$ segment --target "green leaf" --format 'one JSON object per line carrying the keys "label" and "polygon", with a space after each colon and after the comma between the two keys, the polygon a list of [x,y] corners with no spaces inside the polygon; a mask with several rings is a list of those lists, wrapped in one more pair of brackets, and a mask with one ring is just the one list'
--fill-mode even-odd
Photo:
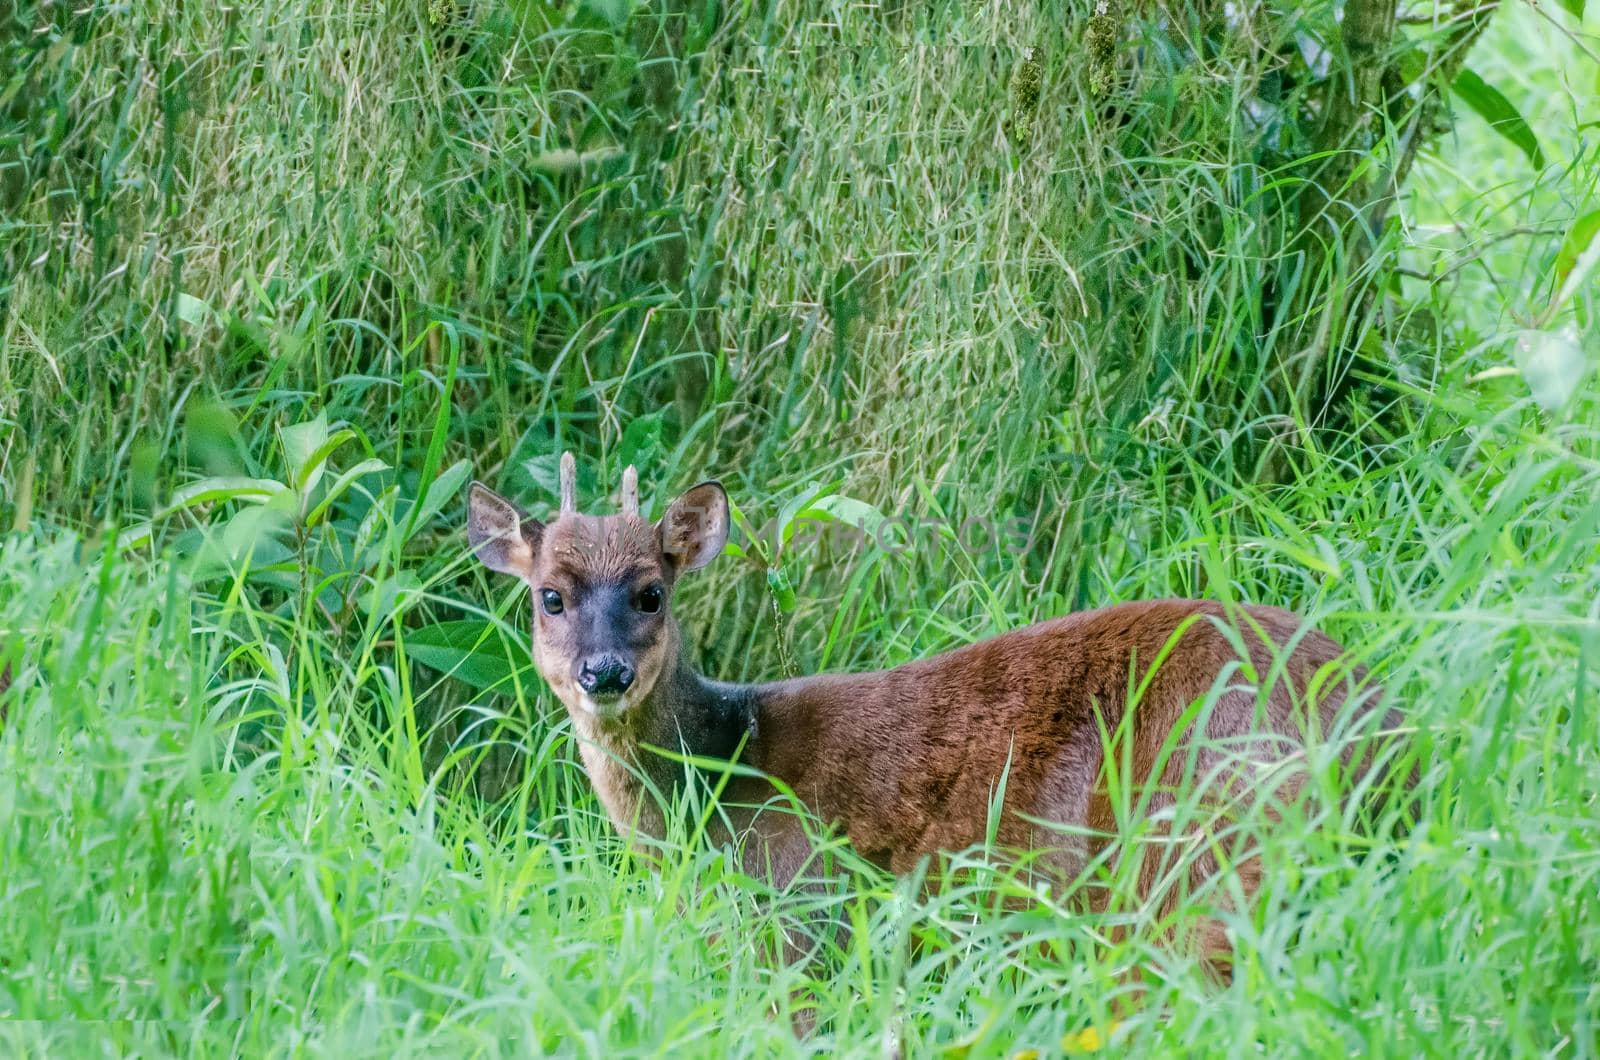
{"label": "green leaf", "polygon": [[372,585],[367,607],[368,621],[374,625],[382,622],[395,620],[404,614],[412,604],[422,599],[425,594],[421,580],[414,570],[402,569]]}
{"label": "green leaf", "polygon": [[[449,349],[443,389],[424,461],[421,481],[429,483],[430,493],[441,477],[440,471],[452,408],[451,397],[459,366],[460,332],[453,322],[437,318],[430,327],[439,327],[445,337]],[[413,505],[397,542],[390,538],[391,547],[399,548],[412,538],[422,523],[426,514],[421,505]]]}
{"label": "green leaf", "polygon": [[840,521],[874,534],[885,518],[877,508],[867,502],[839,494],[820,497],[807,509],[799,514],[803,517],[816,517],[817,512],[830,519]]}
{"label": "green leaf", "polygon": [[1585,0],[1558,0],[1559,5],[1570,14],[1581,25],[1584,18],[1584,14]]}
{"label": "green leaf", "polygon": [[304,496],[308,496],[321,479],[328,457],[338,448],[355,437],[355,432],[346,427],[330,432],[325,411],[312,420],[282,428],[280,432],[290,483]]}
{"label": "green leaf", "polygon": [[201,556],[202,563],[207,560],[220,563],[229,571],[236,571],[247,565],[258,570],[291,560],[294,552],[277,538],[291,528],[291,522],[287,512],[266,506],[243,509],[237,512],[223,524],[219,533],[211,535]]}
{"label": "green leaf", "polygon": [[404,649],[411,659],[456,678],[482,691],[511,691],[512,674],[519,674],[524,682],[533,682],[536,672],[527,646],[487,621],[463,620],[433,624],[404,634]]}
{"label": "green leaf", "polygon": [[[560,453],[553,452],[533,456],[523,462],[522,469],[539,491],[551,497],[559,497],[559,471]],[[581,454],[574,452],[578,493],[580,499],[593,495],[597,478],[596,471]]]}
{"label": "green leaf", "polygon": [[336,449],[356,437],[355,432],[347,427],[334,432],[311,456],[299,487],[308,496],[321,478],[326,468],[326,461]]}
{"label": "green leaf", "polygon": [[150,543],[153,533],[153,529],[149,521],[140,521],[118,529],[115,534],[114,546],[120,549],[129,550],[144,546]]}
{"label": "green leaf", "polygon": [[770,566],[771,560],[758,528],[752,525],[731,496],[728,500],[732,522],[745,536],[747,544],[743,549],[730,541],[724,550],[724,555],[736,555],[742,558],[749,558],[765,567]]}
{"label": "green leaf", "polygon": [[1516,340],[1513,355],[1518,370],[1538,404],[1553,416],[1562,412],[1573,398],[1590,366],[1579,346],[1575,335],[1565,332],[1528,330],[1521,333]]}
{"label": "green leaf", "polygon": [[402,545],[407,542],[454,498],[458,495],[471,472],[470,462],[462,459],[439,474],[429,485],[422,499],[415,509],[399,524],[403,529]]}
{"label": "green leaf", "polygon": [[401,492],[398,483],[391,483],[375,496],[359,526],[352,547],[352,555],[356,556],[358,565],[366,566],[376,558],[367,555],[369,549],[375,548],[380,540],[386,546],[389,538],[395,531],[397,524],[394,519],[396,500]]}
{"label": "green leaf", "polygon": [[791,582],[783,570],[779,568],[767,568],[767,582],[780,610],[785,613],[792,612],[797,604],[797,595]]}
{"label": "green leaf", "polygon": [[200,479],[177,490],[168,506],[159,514],[163,517],[201,504],[232,500],[260,503],[291,493],[287,486],[274,480],[231,476],[220,476]]}
{"label": "green leaf", "polygon": [[530,167],[537,170],[560,173],[582,169],[585,165],[598,165],[625,157],[627,151],[617,146],[606,146],[582,151],[567,148],[557,148],[538,153],[529,160]]}
{"label": "green leaf", "polygon": [[374,457],[362,461],[340,475],[328,489],[320,502],[307,516],[305,521],[308,526],[314,526],[322,519],[334,501],[354,483],[355,479],[364,475],[388,470],[390,465]]}
{"label": "green leaf", "polygon": [[[664,420],[661,412],[633,417],[625,430],[617,449],[617,464],[619,468],[633,465],[644,475],[648,475],[655,465],[660,451]],[[644,513],[648,517],[649,511],[647,506]]]}
{"label": "green leaf", "polygon": [[1558,282],[1564,281],[1582,254],[1600,233],[1600,210],[1595,210],[1576,219],[1569,230],[1556,257],[1556,273]]}
{"label": "green leaf", "polygon": [[1497,132],[1521,150],[1536,168],[1542,169],[1545,163],[1542,150],[1532,129],[1514,105],[1501,93],[1468,67],[1459,72],[1452,86],[1455,92]]}
{"label": "green leaf", "polygon": [[808,483],[807,492],[797,495],[780,509],[778,521],[780,543],[786,544],[792,537],[802,512],[819,507],[819,502],[842,484],[841,481],[826,481],[820,484]]}
{"label": "green leaf", "polygon": [[210,306],[200,299],[186,293],[179,292],[176,301],[176,310],[178,318],[183,322],[192,326],[202,327],[211,319],[214,314]]}
{"label": "green leaf", "polygon": [[284,455],[288,478],[291,483],[298,483],[302,469],[306,467],[316,449],[326,441],[329,432],[325,413],[321,413],[314,419],[280,428],[279,435]]}

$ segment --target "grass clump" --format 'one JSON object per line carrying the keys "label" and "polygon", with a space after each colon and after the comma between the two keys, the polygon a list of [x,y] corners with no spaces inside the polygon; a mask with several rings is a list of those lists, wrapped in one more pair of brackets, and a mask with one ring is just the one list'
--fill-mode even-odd
{"label": "grass clump", "polygon": [[[0,1032],[17,1051],[648,1054],[1051,1055],[1088,1026],[1135,1052],[1592,1054],[1599,936],[1595,676],[1600,575],[1595,297],[1575,235],[1597,204],[1592,99],[1574,88],[1596,47],[1566,13],[1509,5],[1462,59],[1450,11],[1405,12],[1390,57],[1448,58],[1497,88],[1540,146],[1543,168],[1449,94],[1432,90],[1429,122],[1457,121],[1398,167],[1409,111],[1394,113],[1329,197],[1318,102],[1348,63],[1333,6],[1187,13],[1081,6],[995,13],[963,4],[747,9],[611,4],[240,5],[197,9],[138,3],[6,10],[0,109],[0,659],[12,676],[0,699]],[[810,515],[1021,522],[1025,549],[924,532],[907,548],[779,533],[707,571],[679,605],[708,672],[731,679],[893,664],[1082,606],[1165,594],[1252,600],[1301,610],[1375,667],[1416,733],[1418,824],[1374,838],[1332,810],[1263,833],[1269,903],[1228,917],[1240,967],[1225,990],[1158,944],[1163,924],[1094,922],[970,851],[938,895],[862,870],[841,900],[852,941],[813,967],[774,968],[758,955],[806,896],[767,894],[716,850],[677,835],[655,869],[626,854],[595,803],[555,703],[526,666],[525,596],[485,582],[463,553],[461,485],[473,474],[545,512],[562,448],[576,449],[588,499],[638,463],[648,508],[706,473],[720,474],[753,528]],[[1354,186],[1405,168],[1379,226],[1346,225]],[[814,1005],[816,1037],[796,1042],[787,1016]],[[1110,1027],[1135,971],[1146,1003]]]}

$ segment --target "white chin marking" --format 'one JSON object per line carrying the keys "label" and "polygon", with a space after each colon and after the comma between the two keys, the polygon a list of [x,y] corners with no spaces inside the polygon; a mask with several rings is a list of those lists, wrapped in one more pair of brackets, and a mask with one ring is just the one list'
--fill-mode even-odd
{"label": "white chin marking", "polygon": [[581,692],[577,695],[576,706],[585,713],[598,719],[611,720],[621,716],[628,706],[628,699],[626,695],[603,702],[597,701],[588,694]]}

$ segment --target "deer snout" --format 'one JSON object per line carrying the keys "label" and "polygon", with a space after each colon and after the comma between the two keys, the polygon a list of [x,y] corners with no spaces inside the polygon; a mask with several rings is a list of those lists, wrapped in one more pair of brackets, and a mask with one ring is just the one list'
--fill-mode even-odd
{"label": "deer snout", "polygon": [[609,655],[585,659],[579,664],[575,679],[583,691],[592,696],[622,695],[630,688],[636,677],[634,669],[618,657]]}

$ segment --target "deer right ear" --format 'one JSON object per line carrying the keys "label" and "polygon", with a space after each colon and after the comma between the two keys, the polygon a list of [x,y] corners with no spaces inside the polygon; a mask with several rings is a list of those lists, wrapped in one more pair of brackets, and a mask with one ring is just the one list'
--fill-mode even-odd
{"label": "deer right ear", "polygon": [[528,579],[533,576],[535,554],[544,528],[542,524],[481,483],[474,480],[469,490],[468,540],[479,559],[492,570]]}
{"label": "deer right ear", "polygon": [[673,501],[659,523],[659,530],[662,552],[679,573],[704,567],[723,552],[729,533],[729,506],[726,494],[719,482],[709,481],[695,486]]}

